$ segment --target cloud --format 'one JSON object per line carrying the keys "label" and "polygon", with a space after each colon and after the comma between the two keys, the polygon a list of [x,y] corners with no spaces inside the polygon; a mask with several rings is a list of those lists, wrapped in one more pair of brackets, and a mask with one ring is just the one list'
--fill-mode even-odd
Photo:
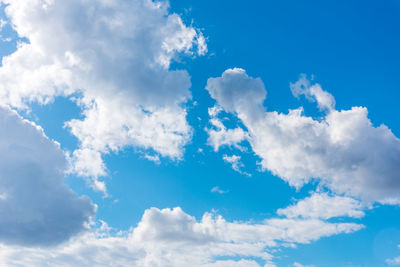
{"label": "cloud", "polygon": [[399,256],[397,257],[396,257],[392,259],[387,259],[386,262],[387,264],[392,265],[400,265],[400,256]]}
{"label": "cloud", "polygon": [[345,217],[360,218],[364,216],[363,205],[358,201],[352,198],[340,196],[330,196],[326,193],[313,193],[311,196],[306,198],[299,201],[293,205],[277,211],[277,214],[285,216],[289,218],[296,218],[300,217],[305,218],[313,218],[328,219],[336,217]]}
{"label": "cloud", "polygon": [[221,189],[217,186],[213,187],[211,190],[211,192],[214,193],[224,194],[229,192],[229,190],[223,190]]}
{"label": "cloud", "polygon": [[242,128],[238,127],[234,129],[228,129],[218,117],[217,117],[221,110],[221,109],[217,107],[212,107],[214,108],[210,108],[208,112],[210,116],[210,124],[214,127],[205,129],[209,135],[207,143],[213,147],[214,151],[218,151],[219,147],[224,146],[228,146],[237,148],[243,151],[243,148],[239,145],[242,141],[246,140],[247,134]]}
{"label": "cloud", "polygon": [[304,265],[297,262],[294,262],[292,266],[293,267],[314,267],[314,265]]}
{"label": "cloud", "polygon": [[183,154],[183,148],[190,139],[192,131],[186,120],[186,112],[185,103],[192,97],[189,89],[191,85],[189,74],[185,71],[170,67],[172,61],[182,56],[202,55],[208,50],[203,35],[193,27],[185,25],[179,15],[169,13],[169,5],[167,1],[134,0],[130,1],[78,0],[67,1],[21,0],[1,0],[7,5],[5,9],[11,25],[21,38],[27,38],[28,43],[20,43],[14,53],[4,58],[0,70],[0,104],[26,110],[33,101],[42,104],[49,104],[58,96],[72,97],[82,109],[83,119],[73,119],[65,124],[78,139],[81,147],[71,154],[72,171],[84,176],[91,176],[94,180],[92,184],[95,189],[104,190],[104,184],[97,178],[106,175],[107,170],[101,156],[128,147],[151,151],[174,160],[180,159]]}
{"label": "cloud", "polygon": [[84,234],[71,240],[64,246],[60,246],[47,249],[27,249],[19,247],[1,246],[0,253],[0,261],[6,265],[17,266],[21,265],[38,266],[108,266],[111,262],[116,266],[187,266],[190,262],[190,266],[259,266],[255,260],[271,263],[273,256],[268,252],[268,248],[276,248],[282,243],[287,244],[296,243],[305,244],[325,236],[356,231],[362,228],[362,225],[350,223],[329,223],[313,219],[309,220],[275,219],[265,221],[259,224],[255,224],[243,222],[228,222],[220,216],[215,214],[205,213],[200,221],[184,212],[180,207],[172,209],[162,209],[152,208],[145,211],[141,220],[137,226],[125,232],[110,234],[112,229],[103,224],[101,228],[96,231]]}
{"label": "cloud", "polygon": [[232,169],[238,172],[247,176],[251,176],[250,174],[241,170],[244,166],[244,165],[241,161],[241,157],[237,155],[227,156],[229,155],[224,154],[223,157],[224,162],[228,163],[232,165]]}
{"label": "cloud", "polygon": [[4,27],[5,26],[8,24],[7,21],[6,21],[2,19],[0,19],[0,32]]}
{"label": "cloud", "polygon": [[292,93],[295,97],[299,98],[300,95],[304,95],[309,100],[317,103],[320,110],[330,111],[335,109],[335,100],[333,96],[329,93],[323,90],[319,84],[314,84],[312,86],[310,82],[303,73],[300,78],[296,83],[291,83],[290,86]]}
{"label": "cloud", "polygon": [[[386,263],[389,265],[400,265],[400,256],[390,259],[386,259]],[[400,245],[398,245],[398,248],[400,248]]]}
{"label": "cloud", "polygon": [[[266,92],[262,81],[258,78],[249,77],[244,70],[235,68],[226,70],[221,77],[209,79],[206,88],[210,94],[225,111],[235,114],[246,128],[244,135],[255,154],[261,158],[261,166],[286,181],[291,185],[298,188],[313,179],[318,179],[321,185],[326,186],[335,193],[358,197],[366,201],[382,201],[400,197],[400,140],[384,125],[374,127],[368,117],[368,113],[366,107],[353,107],[349,110],[334,110],[334,99],[330,94],[322,90],[320,85],[312,85],[302,77],[299,82],[291,85],[293,92],[297,95],[303,94],[317,102],[318,106],[327,113],[319,119],[305,116],[302,108],[291,110],[286,114],[273,111],[266,111],[262,104],[265,100]],[[210,135],[209,142],[218,148],[222,144],[215,143]]]}
{"label": "cloud", "polygon": [[58,144],[48,139],[41,128],[33,123],[25,120],[9,109],[0,108],[0,236],[0,242],[10,244],[27,245],[51,245],[59,243],[86,229],[90,219],[95,213],[95,207],[87,197],[79,197],[63,183],[64,175],[67,166],[67,162],[63,153]]}
{"label": "cloud", "polygon": [[244,116],[248,119],[256,117],[262,114],[263,110],[263,102],[266,96],[266,92],[264,88],[264,85],[260,78],[255,79],[248,76],[243,69],[237,68],[229,69],[223,73],[221,78],[212,78],[208,79],[206,88],[209,92],[212,98],[217,100],[220,105],[225,111],[233,113],[237,112]]}

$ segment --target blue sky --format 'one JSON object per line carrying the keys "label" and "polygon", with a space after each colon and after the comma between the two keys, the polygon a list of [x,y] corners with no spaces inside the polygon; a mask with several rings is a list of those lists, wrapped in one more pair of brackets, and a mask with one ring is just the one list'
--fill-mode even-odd
{"label": "blue sky", "polygon": [[400,43],[400,2],[395,0],[379,1],[253,1],[185,1],[175,0],[155,2],[144,0],[115,1],[3,0],[1,6],[0,129],[0,180],[0,214],[11,214],[0,219],[1,262],[8,266],[257,266],[400,266],[400,139],[400,123],[398,118]]}

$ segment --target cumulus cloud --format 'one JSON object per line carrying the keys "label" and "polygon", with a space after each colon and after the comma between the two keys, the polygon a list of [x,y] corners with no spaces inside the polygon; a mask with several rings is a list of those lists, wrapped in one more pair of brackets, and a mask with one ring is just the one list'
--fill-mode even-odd
{"label": "cumulus cloud", "polygon": [[336,217],[345,217],[360,218],[364,216],[365,214],[363,210],[364,207],[359,201],[352,198],[341,196],[330,196],[326,193],[313,193],[311,196],[306,198],[299,201],[295,204],[286,208],[277,210],[278,215],[283,215],[289,218],[296,218],[300,217],[305,218],[313,218],[328,219]]}
{"label": "cumulus cloud", "polygon": [[255,78],[249,77],[243,69],[237,68],[229,69],[224,72],[220,78],[212,78],[208,79],[206,88],[209,92],[212,98],[217,100],[220,105],[225,111],[233,113],[239,113],[247,119],[251,119],[256,118],[260,115],[262,115],[263,109],[263,102],[266,97],[266,90],[264,89],[264,85],[260,78]]}
{"label": "cumulus cloud", "polygon": [[[64,246],[47,249],[28,249],[16,247],[2,246],[0,252],[0,259],[3,264],[15,266],[24,266],[29,258],[29,266],[108,266],[111,262],[116,266],[186,266],[190,263],[190,266],[259,266],[255,260],[249,260],[249,258],[271,263],[273,256],[267,252],[268,248],[275,248],[281,244],[304,244],[323,237],[343,233],[349,233],[361,229],[362,225],[350,223],[329,223],[314,219],[271,219],[259,224],[254,224],[243,222],[228,222],[219,215],[207,213],[198,221],[180,208],[158,210],[154,207],[145,211],[141,220],[137,226],[125,232],[110,235],[110,229],[104,225],[96,232],[87,233],[72,240]],[[222,261],[221,257],[227,258]]]}
{"label": "cumulus cloud", "polygon": [[127,146],[153,151],[159,155],[173,159],[181,159],[183,152],[183,147],[191,139],[191,129],[186,120],[186,112],[185,103],[191,98],[190,87],[190,77],[186,71],[169,67],[172,61],[183,55],[193,56],[204,54],[207,50],[205,39],[200,32],[190,26],[186,26],[178,15],[169,13],[169,5],[167,1],[135,0],[125,1],[83,0],[61,1],[34,0],[30,1],[18,0],[0,0],[7,5],[5,9],[11,25],[21,38],[26,38],[29,42],[20,42],[15,52],[4,58],[0,70],[0,104],[20,109],[28,108],[31,102],[46,104],[52,102],[56,96],[74,96],[75,101],[83,109],[83,118],[69,121],[66,125],[80,142],[80,148],[72,153],[71,158],[74,173],[94,177],[93,187],[104,191],[104,184],[96,178],[107,174],[107,169],[102,160],[103,154],[117,151]]}
{"label": "cumulus cloud", "polygon": [[52,245],[66,240],[72,236],[86,229],[90,219],[95,214],[95,207],[87,197],[79,197],[63,183],[64,175],[67,165],[66,159],[58,144],[48,139],[40,127],[31,122],[24,120],[13,111],[5,108],[0,108],[0,234],[0,243],[24,245],[28,246],[35,245]]}
{"label": "cumulus cloud", "polygon": [[[312,179],[319,179],[320,183],[337,193],[355,196],[367,201],[383,201],[387,199],[395,199],[400,197],[400,141],[386,125],[375,127],[368,118],[368,110],[364,107],[353,107],[349,110],[338,110],[334,108],[335,101],[330,94],[322,90],[320,84],[311,85],[303,76],[297,83],[290,85],[295,95],[304,95],[317,103],[321,110],[327,113],[318,120],[304,115],[301,107],[294,110],[290,110],[287,114],[274,111],[266,111],[262,104],[265,99],[266,91],[262,82],[259,78],[249,77],[244,70],[235,68],[227,70],[219,77],[209,79],[206,88],[210,94],[225,111],[235,114],[241,121],[246,128],[245,133],[246,138],[255,154],[261,158],[261,166],[283,179],[293,186],[300,187]],[[208,142],[217,148],[224,143],[218,144],[210,137]]]}

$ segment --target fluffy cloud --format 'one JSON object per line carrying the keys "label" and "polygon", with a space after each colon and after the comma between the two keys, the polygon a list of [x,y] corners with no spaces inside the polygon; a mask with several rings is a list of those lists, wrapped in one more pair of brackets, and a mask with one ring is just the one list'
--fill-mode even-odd
{"label": "fluffy cloud", "polygon": [[[247,129],[244,135],[255,153],[260,157],[262,167],[283,179],[293,186],[300,187],[314,178],[320,180],[321,184],[340,194],[346,194],[362,198],[367,201],[384,201],[388,199],[392,200],[400,197],[400,140],[384,125],[374,127],[368,117],[367,109],[363,107],[354,107],[349,110],[336,110],[334,98],[317,84],[312,86],[303,76],[297,83],[290,85],[295,96],[303,95],[316,102],[326,114],[319,120],[304,116],[302,108],[291,110],[286,114],[273,111],[265,111],[263,104],[266,94],[264,86],[259,78],[250,78],[244,70],[238,68],[226,70],[221,77],[209,79],[206,88],[210,94],[225,111],[235,114],[241,121]],[[215,143],[211,137],[208,141],[217,149],[225,143]]]}
{"label": "fluffy cloud", "polygon": [[0,237],[0,241],[8,244],[31,245],[52,245],[66,240],[73,235],[86,229],[89,221],[95,212],[95,207],[87,197],[79,197],[63,183],[64,173],[68,164],[58,144],[48,139],[44,134],[42,129],[34,124],[23,119],[10,109],[0,108]]}
{"label": "fluffy cloud", "polygon": [[162,156],[177,160],[182,157],[183,147],[191,139],[191,129],[186,120],[186,110],[184,104],[191,98],[190,87],[190,78],[187,72],[170,68],[171,62],[183,54],[191,56],[205,53],[207,49],[204,38],[195,28],[185,25],[177,14],[169,14],[168,2],[162,1],[154,2],[150,0],[110,1],[99,0],[91,1],[80,0],[62,1],[34,0],[30,1],[18,0],[0,0],[6,5],[6,13],[12,26],[19,36],[28,39],[29,43],[20,43],[14,53],[4,58],[0,70],[0,104],[22,109],[28,108],[30,102],[49,103],[57,96],[74,96],[75,101],[83,109],[83,118],[69,121],[66,125],[80,142],[80,148],[71,155],[74,171],[79,174],[94,177],[93,187],[104,191],[104,184],[96,178],[106,174],[106,167],[102,160],[102,154],[117,151],[128,146],[153,151]]}
{"label": "fluffy cloud", "polygon": [[360,218],[364,216],[363,208],[364,208],[360,202],[352,198],[340,196],[330,196],[325,193],[319,194],[314,192],[311,196],[297,202],[296,204],[283,209],[280,209],[276,212],[280,215],[284,215],[289,218],[296,218],[300,217],[305,218],[313,218],[328,219],[336,217],[345,217]]}
{"label": "fluffy cloud", "polygon": [[[252,258],[271,263],[272,255],[265,250],[269,248],[277,247],[279,243],[289,244],[296,243],[307,243],[325,236],[343,233],[348,233],[359,230],[363,226],[351,223],[329,223],[314,219],[303,220],[281,219],[271,219],[259,224],[228,222],[220,216],[206,213],[200,221],[184,212],[179,208],[159,210],[155,208],[147,209],[137,227],[125,232],[110,235],[110,229],[105,225],[95,232],[85,234],[72,240],[64,246],[47,249],[28,249],[16,247],[2,246],[0,252],[0,261],[6,265],[15,266],[72,266],[107,266],[111,263],[115,266],[187,266],[190,262],[190,266],[259,266]],[[219,257],[225,257],[227,260],[215,259]]]}
{"label": "fluffy cloud", "polygon": [[235,147],[242,150],[240,143],[247,139],[247,134],[242,128],[238,127],[234,129],[228,129],[218,117],[217,117],[221,110],[220,108],[214,107],[209,109],[209,114],[211,118],[210,123],[214,128],[205,128],[209,136],[208,139],[208,144],[214,147],[214,151],[218,151],[219,147],[224,145],[228,146]]}

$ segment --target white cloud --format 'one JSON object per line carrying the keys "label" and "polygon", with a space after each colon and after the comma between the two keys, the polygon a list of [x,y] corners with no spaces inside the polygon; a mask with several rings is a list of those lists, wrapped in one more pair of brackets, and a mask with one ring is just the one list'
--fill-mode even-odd
{"label": "white cloud", "polygon": [[233,113],[239,113],[247,119],[251,119],[256,117],[262,113],[263,109],[262,105],[266,95],[263,82],[258,78],[254,79],[248,76],[243,69],[237,68],[229,69],[223,73],[221,78],[211,78],[208,80],[206,89],[208,90],[212,98],[216,99],[218,103],[225,111]]}
{"label": "white cloud", "polygon": [[358,201],[352,198],[340,196],[330,196],[326,193],[315,193],[310,196],[297,202],[297,203],[293,205],[277,211],[278,215],[283,215],[289,218],[295,218],[299,217],[306,218],[313,218],[328,219],[336,217],[343,217],[362,218],[365,214],[363,211],[363,205]]}
{"label": "white cloud", "polygon": [[152,161],[157,164],[160,164],[161,162],[160,157],[157,155],[151,155],[148,154],[144,155],[144,159],[145,158],[149,160]]}
{"label": "white cloud", "polygon": [[217,186],[213,187],[213,189],[212,187],[211,192],[215,193],[224,194],[230,192],[227,190],[223,190],[221,189]]}
{"label": "white cloud", "polygon": [[20,36],[28,39],[30,43],[20,43],[15,53],[3,58],[3,65],[0,69],[0,104],[20,108],[28,108],[31,102],[50,103],[57,96],[74,96],[78,105],[83,109],[83,119],[70,120],[66,125],[80,142],[80,148],[72,153],[73,171],[81,175],[93,176],[95,186],[105,187],[97,178],[106,174],[107,170],[102,160],[103,154],[117,151],[128,146],[153,151],[159,155],[173,159],[180,159],[183,154],[183,147],[191,138],[191,129],[186,120],[186,109],[184,105],[191,97],[189,89],[191,85],[188,73],[183,70],[170,69],[170,63],[181,55],[191,56],[204,54],[207,50],[205,39],[195,28],[185,25],[177,14],[169,14],[167,1],[154,2],[149,0],[115,1],[97,0],[93,1],[77,0],[68,1],[22,0],[1,0],[7,4],[6,13],[13,27]]}
{"label": "white cloud", "polygon": [[399,256],[397,257],[396,257],[392,259],[387,259],[386,262],[387,264],[392,265],[400,265],[400,256]]}
{"label": "white cloud", "polygon": [[228,129],[218,117],[217,117],[221,110],[218,106],[209,108],[209,114],[211,118],[209,123],[214,127],[210,128],[206,128],[209,137],[207,141],[209,145],[213,146],[214,151],[218,151],[220,147],[225,145],[235,147],[243,151],[243,148],[239,145],[242,141],[246,140],[247,134],[242,128],[238,127],[234,129]]}
{"label": "white cloud", "polygon": [[[292,85],[292,89],[296,95],[303,94],[315,100],[320,108],[328,112],[319,120],[304,116],[302,108],[291,110],[286,114],[273,111],[265,111],[263,104],[266,94],[262,80],[249,77],[243,69],[231,69],[224,72],[221,77],[209,79],[206,88],[221,107],[226,111],[237,115],[247,129],[244,134],[252,149],[261,159],[261,166],[283,179],[293,186],[300,187],[312,179],[319,179],[321,183],[337,193],[355,196],[367,201],[381,201],[400,197],[400,140],[393,135],[389,128],[384,125],[374,127],[368,117],[367,109],[363,107],[354,107],[349,110],[334,110],[334,98],[318,85],[311,85],[302,77],[298,83]],[[213,143],[210,135],[209,143]]]}
{"label": "white cloud", "polygon": [[314,267],[314,265],[304,265],[297,262],[294,262],[292,266],[293,267]]}
{"label": "white cloud", "polygon": [[231,164],[232,165],[232,169],[238,172],[247,176],[251,176],[250,174],[241,170],[244,166],[244,165],[241,161],[241,156],[235,155],[229,156],[225,154],[223,156],[223,160],[227,163]]}
{"label": "white cloud", "polygon": [[0,19],[0,32],[4,27],[4,26],[8,24],[7,21],[6,21],[2,19]]}
{"label": "white cloud", "polygon": [[305,75],[301,75],[300,79],[295,83],[291,83],[290,86],[292,92],[295,97],[299,97],[301,95],[305,95],[308,100],[312,101],[316,101],[320,110],[330,111],[335,109],[335,100],[333,96],[329,93],[323,90],[319,84],[314,84],[312,85]]}
{"label": "white cloud", "polygon": [[[400,256],[390,259],[386,259],[386,263],[390,265],[400,265]],[[398,248],[400,248],[400,245],[398,245]]]}
{"label": "white cloud", "polygon": [[[85,234],[72,240],[65,245],[46,249],[29,249],[18,247],[2,246],[0,250],[0,260],[3,264],[13,266],[107,266],[111,263],[116,266],[186,266],[190,263],[190,266],[258,266],[257,262],[248,258],[257,259],[271,264],[273,257],[267,250],[277,246],[282,243],[307,243],[325,236],[356,231],[360,229],[362,225],[347,223],[329,223],[314,219],[310,220],[272,219],[259,224],[228,222],[220,216],[206,213],[200,221],[184,212],[179,208],[158,210],[160,209],[152,208],[145,211],[143,216],[137,227],[125,232],[120,232],[111,236],[109,228],[105,225],[99,231]],[[216,259],[223,256],[226,260]]]}
{"label": "white cloud", "polygon": [[41,128],[33,123],[23,119],[13,111],[0,107],[0,235],[0,241],[8,244],[31,245],[52,245],[66,240],[72,236],[86,229],[90,219],[95,213],[95,207],[87,197],[79,197],[63,183],[64,175],[67,165],[66,159],[58,144],[48,139]]}

